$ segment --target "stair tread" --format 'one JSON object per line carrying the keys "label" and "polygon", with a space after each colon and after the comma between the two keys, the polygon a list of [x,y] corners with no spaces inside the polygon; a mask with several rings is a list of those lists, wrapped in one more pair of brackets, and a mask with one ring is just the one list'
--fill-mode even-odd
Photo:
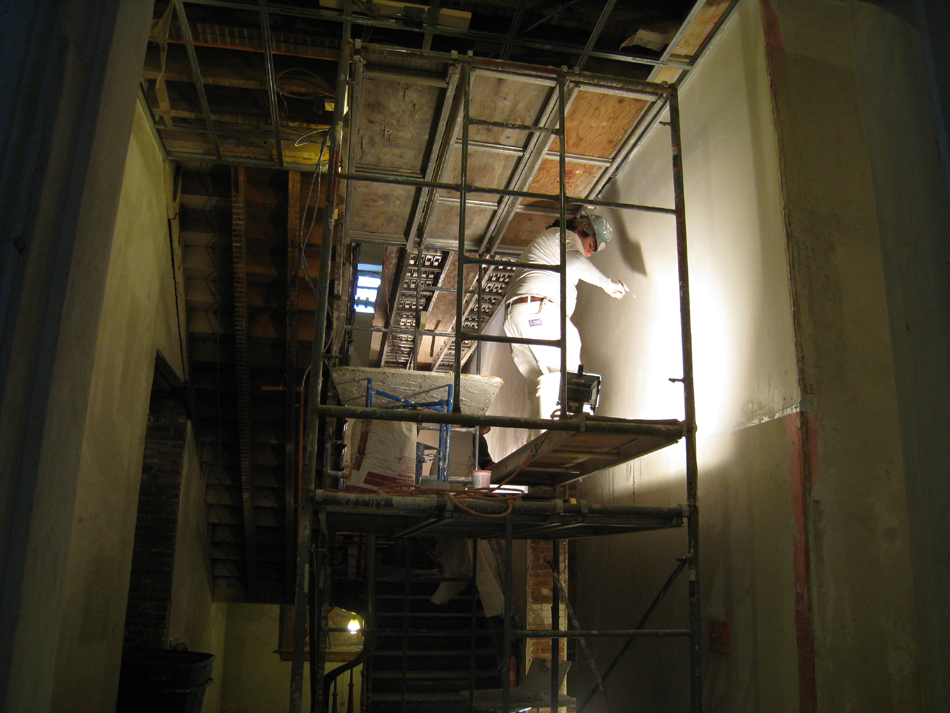
{"label": "stair tread", "polygon": [[[470,670],[446,671],[433,670],[419,671],[415,670],[406,672],[398,671],[382,671],[374,670],[372,674],[373,678],[399,679],[404,677],[408,679],[421,679],[425,680],[446,679],[463,679],[468,680],[470,677]],[[498,676],[498,672],[494,669],[484,669],[475,671],[475,678],[494,676]]]}
{"label": "stair tread", "polygon": [[[405,592],[392,592],[377,592],[378,599],[403,599],[407,596]],[[432,588],[431,592],[422,593],[418,592],[410,592],[407,598],[416,599],[430,600],[434,595],[436,590]],[[472,599],[472,595],[469,591],[463,590],[463,592],[453,595],[450,599],[469,601]]]}
{"label": "stair tread", "polygon": [[376,613],[377,618],[382,617],[404,616],[408,615],[416,618],[430,616],[434,619],[443,619],[447,617],[453,617],[457,619],[461,618],[472,619],[472,612],[432,611],[419,612],[391,611],[383,612],[381,611]]}
{"label": "stair tread", "polygon": [[[462,695],[458,692],[426,693],[410,693],[406,692],[405,697],[406,702],[458,702]],[[374,692],[371,699],[375,702],[384,702],[403,701],[403,693],[376,693]]]}
{"label": "stair tread", "polygon": [[405,632],[411,637],[419,637],[423,636],[444,638],[449,637],[461,638],[463,634],[474,634],[484,636],[488,636],[490,632],[479,629],[460,628],[447,630],[443,629],[411,628],[407,633],[404,627],[378,627],[374,630],[378,636],[402,636]]}
{"label": "stair tread", "polygon": [[[373,653],[374,656],[448,656],[467,655],[471,653],[472,649],[442,649],[422,650],[416,649],[405,651],[402,649],[376,649]],[[475,654],[480,655],[487,655],[494,654],[494,649],[490,647],[481,647],[474,650]]]}

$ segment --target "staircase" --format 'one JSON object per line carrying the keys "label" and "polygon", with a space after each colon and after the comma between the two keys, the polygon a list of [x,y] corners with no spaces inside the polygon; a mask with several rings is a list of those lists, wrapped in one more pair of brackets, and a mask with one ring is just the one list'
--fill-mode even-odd
{"label": "staircase", "polygon": [[461,593],[444,605],[433,604],[430,600],[443,579],[433,576],[410,576],[403,581],[378,581],[377,586],[377,645],[364,673],[367,687],[366,699],[370,713],[464,713],[470,710],[468,699],[459,692],[483,688],[498,688],[500,684],[499,665],[501,645],[501,623],[494,624],[483,616],[470,582]]}

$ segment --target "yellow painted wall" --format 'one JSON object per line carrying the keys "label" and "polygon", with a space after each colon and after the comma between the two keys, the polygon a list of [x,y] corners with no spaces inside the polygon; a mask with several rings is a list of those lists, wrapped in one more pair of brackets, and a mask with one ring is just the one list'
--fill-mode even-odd
{"label": "yellow painted wall", "polygon": [[[230,603],[228,607],[227,632],[225,648],[221,713],[257,713],[286,710],[289,701],[291,661],[282,661],[276,651],[279,641],[280,607],[276,605]],[[345,713],[349,675],[348,671],[339,678],[337,706],[331,713]],[[309,710],[310,702],[309,675],[309,662],[304,665],[302,710]],[[359,710],[361,678],[361,666],[354,670],[354,710]],[[328,662],[328,671],[341,664]]]}

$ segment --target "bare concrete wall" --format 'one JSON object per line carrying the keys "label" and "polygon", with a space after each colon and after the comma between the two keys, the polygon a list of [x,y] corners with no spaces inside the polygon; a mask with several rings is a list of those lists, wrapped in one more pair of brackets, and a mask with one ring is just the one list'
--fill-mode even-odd
{"label": "bare concrete wall", "polygon": [[[768,53],[785,168],[786,205],[803,388],[815,404],[812,438],[817,440],[806,514],[809,527],[810,587],[816,653],[813,699],[818,710],[865,709],[913,711],[921,709],[918,636],[897,391],[883,262],[878,202],[890,192],[873,172],[867,127],[880,131],[892,110],[869,112],[865,97],[880,99],[892,90],[892,84],[866,64],[867,56],[892,53],[895,37],[906,43],[917,32],[884,9],[860,3],[783,0],[767,7]],[[924,93],[908,98],[912,113],[929,111],[929,101]],[[889,31],[866,33],[869,23]],[[915,176],[905,175],[910,186],[920,186]]]}
{"label": "bare concrete wall", "polygon": [[950,118],[950,7],[945,2],[895,2],[904,12],[890,15],[869,4],[855,7],[853,35],[862,114],[868,145],[891,326],[911,539],[911,556],[915,574],[922,710],[950,710],[950,616],[946,604],[946,592],[950,590],[950,567],[945,566],[945,552],[950,539],[950,522],[945,505],[950,501],[950,481],[945,477],[950,415],[945,403],[950,390],[950,223],[947,202],[950,197],[950,164],[947,129]]}

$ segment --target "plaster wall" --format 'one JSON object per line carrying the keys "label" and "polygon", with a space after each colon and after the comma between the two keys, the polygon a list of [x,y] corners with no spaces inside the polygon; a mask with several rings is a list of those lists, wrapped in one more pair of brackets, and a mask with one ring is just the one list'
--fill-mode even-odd
{"label": "plaster wall", "polygon": [[177,328],[159,325],[159,318],[175,314],[158,306],[175,300],[165,208],[163,166],[143,112],[137,107],[124,174],[101,311],[96,332],[95,356],[85,419],[75,424],[83,434],[64,595],[71,612],[60,629],[53,701],[59,709],[102,711],[114,705],[122,643],[124,619],[152,372],[156,349],[173,355],[179,352],[177,343],[158,342],[158,335],[177,335]]}
{"label": "plaster wall", "polygon": [[[921,710],[921,695],[940,695],[931,684],[922,688],[916,613],[922,609],[943,628],[927,634],[938,652],[945,644],[945,619],[916,600],[899,415],[898,382],[913,392],[913,375],[895,375],[892,329],[937,336],[936,345],[911,356],[907,337],[897,336],[897,354],[906,369],[944,363],[945,328],[927,327],[930,317],[907,319],[910,295],[941,311],[946,303],[935,284],[942,262],[918,264],[922,285],[910,278],[912,258],[943,255],[933,238],[946,224],[935,157],[912,143],[933,134],[925,94],[880,66],[896,41],[915,58],[916,30],[899,16],[867,3],[803,1],[740,4],[728,25],[681,93],[699,439],[703,620],[723,620],[731,626],[730,651],[704,651],[705,700],[716,710]],[[677,316],[654,290],[676,287],[663,268],[673,263],[655,244],[665,233],[659,219],[623,219],[621,278],[630,284],[644,313],[606,312],[582,298],[581,329],[587,368],[606,375],[602,414],[659,417],[660,380],[679,365],[662,329]],[[631,626],[649,601],[642,590],[682,549],[669,532],[622,542],[581,541],[576,547],[575,601],[594,621],[584,627],[607,626],[608,614]],[[583,481],[579,495],[597,501],[669,504],[683,500],[680,463],[672,450]],[[642,657],[616,673],[622,697],[662,711],[685,706],[684,650],[669,644],[637,644]],[[611,189],[622,200],[646,202],[659,169],[657,129]],[[661,606],[653,621],[672,625],[685,620]],[[908,88],[897,112],[889,90],[895,82]],[[929,533],[946,542],[946,526],[931,516]],[[921,473],[935,446],[911,438],[922,450]],[[939,680],[942,664],[924,664],[923,674]],[[603,574],[629,571],[617,584]],[[631,340],[629,348],[611,336],[619,331]],[[883,264],[882,249],[899,264]],[[618,270],[609,250],[601,258]]]}

